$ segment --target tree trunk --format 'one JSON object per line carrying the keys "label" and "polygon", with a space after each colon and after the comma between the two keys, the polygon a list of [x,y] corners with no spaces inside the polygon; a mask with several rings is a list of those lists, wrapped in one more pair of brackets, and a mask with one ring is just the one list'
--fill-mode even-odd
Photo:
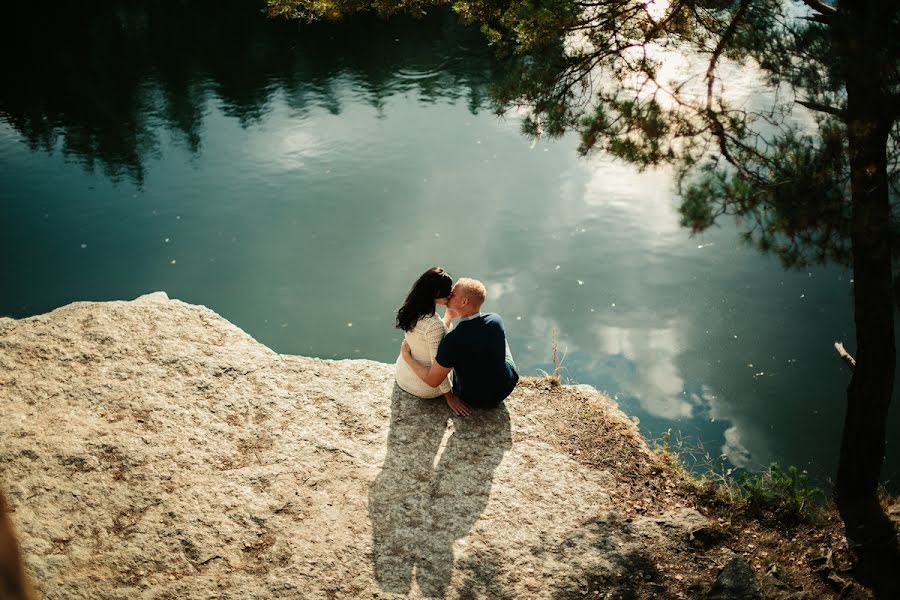
{"label": "tree trunk", "polygon": [[856,124],[865,132],[857,136],[850,134],[850,150],[857,160],[852,160],[852,232],[854,287],[854,307],[857,339],[856,366],[847,390],[847,403],[835,490],[835,499],[846,529],[847,539],[856,547],[860,578],[878,590],[890,585],[890,591],[877,592],[879,597],[900,598],[900,561],[895,528],[878,502],[877,489],[884,456],[888,410],[893,390],[895,367],[894,317],[891,253],[888,229],[890,221],[885,162],[873,173],[874,157],[885,154],[886,138],[866,124]]}
{"label": "tree trunk", "polygon": [[[890,206],[887,173],[887,140],[893,120],[882,85],[883,65],[875,49],[882,48],[878,41],[885,39],[887,18],[878,10],[880,2],[850,3],[833,27],[844,58],[847,87],[847,125],[851,172],[851,233],[854,280],[854,311],[857,337],[856,366],[847,391],[847,404],[834,497],[845,524],[847,536],[856,550],[862,579],[873,585],[880,598],[896,593],[898,555],[895,529],[878,502],[877,489],[884,455],[887,417],[893,390],[896,355],[894,333],[893,279],[891,255]],[[888,569],[885,560],[892,561],[893,567]]]}
{"label": "tree trunk", "polygon": [[852,193],[852,235],[856,335],[857,339],[856,366],[847,392],[848,400],[838,472],[836,492],[839,504],[875,500],[885,446],[887,412],[892,394],[896,359],[894,337],[893,278],[890,239],[890,214],[886,170],[886,152],[887,130],[869,122],[850,122],[851,181]]}
{"label": "tree trunk", "polygon": [[[888,408],[892,397],[896,356],[894,336],[893,279],[889,228],[890,224],[890,209],[887,186],[885,154],[886,136],[867,123],[857,124],[849,127],[864,130],[860,135],[850,134],[851,155],[856,155],[856,160],[852,160],[852,234],[854,286],[854,307],[857,343],[856,358],[857,362],[847,393],[847,404],[836,486],[836,496],[840,510],[852,505],[876,503],[876,494],[884,455]],[[869,539],[866,533],[853,532]],[[864,541],[853,534],[854,541]]]}

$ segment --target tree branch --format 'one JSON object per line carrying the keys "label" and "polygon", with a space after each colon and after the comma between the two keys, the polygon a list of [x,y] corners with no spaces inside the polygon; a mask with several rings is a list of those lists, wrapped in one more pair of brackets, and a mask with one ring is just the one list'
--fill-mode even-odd
{"label": "tree branch", "polygon": [[802,2],[818,14],[810,20],[823,23],[829,23],[832,17],[837,13],[837,9],[826,3],[821,0],[802,0]]}
{"label": "tree branch", "polygon": [[726,29],[723,33],[710,59],[706,75],[707,81],[707,110],[712,112],[712,101],[713,89],[715,78],[715,69],[719,58],[735,33],[740,22],[748,9],[750,4],[749,0],[741,0],[740,6]]}
{"label": "tree branch", "polygon": [[729,151],[727,145],[727,136],[724,128],[713,108],[713,90],[715,79],[715,71],[718,60],[736,31],[739,23],[750,6],[750,0],[741,0],[740,6],[726,29],[723,33],[710,59],[706,75],[707,83],[706,113],[711,122],[712,130],[719,143],[720,151],[727,161],[733,165],[745,176],[750,176],[734,158]]}
{"label": "tree branch", "polygon": [[848,353],[841,342],[835,342],[834,345],[836,350],[841,358],[845,360],[852,370],[855,370],[856,365],[856,361],[853,356]]}
{"label": "tree branch", "polygon": [[811,110],[831,114],[840,118],[843,120],[846,116],[846,111],[827,105],[815,102],[803,100],[795,100],[796,103]]}

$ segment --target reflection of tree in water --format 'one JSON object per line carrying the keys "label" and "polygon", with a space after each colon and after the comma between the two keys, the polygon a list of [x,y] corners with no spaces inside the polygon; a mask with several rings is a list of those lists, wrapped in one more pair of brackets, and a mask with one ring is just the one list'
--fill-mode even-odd
{"label": "reflection of tree in water", "polygon": [[14,127],[33,148],[50,152],[59,148],[91,170],[99,165],[111,178],[126,175],[141,182],[146,157],[157,149],[159,126],[176,133],[193,153],[200,151],[207,102],[216,98],[224,111],[246,127],[262,119],[275,93],[282,93],[290,107],[301,113],[317,106],[340,114],[342,91],[350,89],[357,99],[380,108],[391,95],[413,89],[423,101],[466,99],[473,112],[482,106],[485,87],[492,70],[490,54],[477,30],[461,28],[450,12],[435,13],[421,21],[394,18],[389,22],[366,18],[339,25],[319,24],[306,26],[267,19],[262,12],[263,2],[232,0],[194,0],[187,2],[148,1],[60,2],[37,18],[32,8],[20,3],[7,8],[3,38],[6,81],[0,96],[0,117]]}

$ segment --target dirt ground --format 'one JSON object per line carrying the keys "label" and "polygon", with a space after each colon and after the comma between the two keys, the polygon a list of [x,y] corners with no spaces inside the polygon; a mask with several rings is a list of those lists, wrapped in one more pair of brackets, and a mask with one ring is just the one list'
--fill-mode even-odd
{"label": "dirt ground", "polygon": [[692,538],[672,553],[667,549],[656,554],[650,547],[646,558],[618,581],[599,578],[591,582],[591,595],[603,598],[626,598],[695,597],[705,592],[728,557],[736,554],[745,558],[752,567],[765,598],[794,600],[828,598],[856,599],[871,598],[870,592],[855,582],[849,574],[849,553],[840,518],[832,504],[824,506],[815,522],[787,525],[774,518],[748,517],[739,507],[703,505],[694,491],[695,481],[666,453],[647,453],[645,441],[632,429],[620,422],[606,418],[578,387],[558,386],[544,378],[527,378],[520,385],[541,389],[541,397],[556,413],[549,441],[583,464],[616,473],[615,487],[610,490],[628,519],[653,511],[680,506],[693,506],[710,519],[711,526],[693,533]]}

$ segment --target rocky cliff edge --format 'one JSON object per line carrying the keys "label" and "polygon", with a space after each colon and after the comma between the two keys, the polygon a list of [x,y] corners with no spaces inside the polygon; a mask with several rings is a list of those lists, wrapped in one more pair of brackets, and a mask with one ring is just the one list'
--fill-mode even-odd
{"label": "rocky cliff edge", "polygon": [[276,354],[207,308],[184,303],[157,292],[130,302],[75,303],[30,319],[0,319],[0,484],[7,493],[30,575],[46,598],[390,598],[400,596],[466,598],[562,598],[655,596],[657,591],[685,597],[680,571],[692,533],[704,528],[708,521],[675,492],[673,483],[652,466],[653,458],[632,422],[607,398],[588,386],[555,388],[539,380],[523,382],[500,410],[453,418],[443,401],[421,401],[395,388],[391,365],[364,360],[334,361]]}

